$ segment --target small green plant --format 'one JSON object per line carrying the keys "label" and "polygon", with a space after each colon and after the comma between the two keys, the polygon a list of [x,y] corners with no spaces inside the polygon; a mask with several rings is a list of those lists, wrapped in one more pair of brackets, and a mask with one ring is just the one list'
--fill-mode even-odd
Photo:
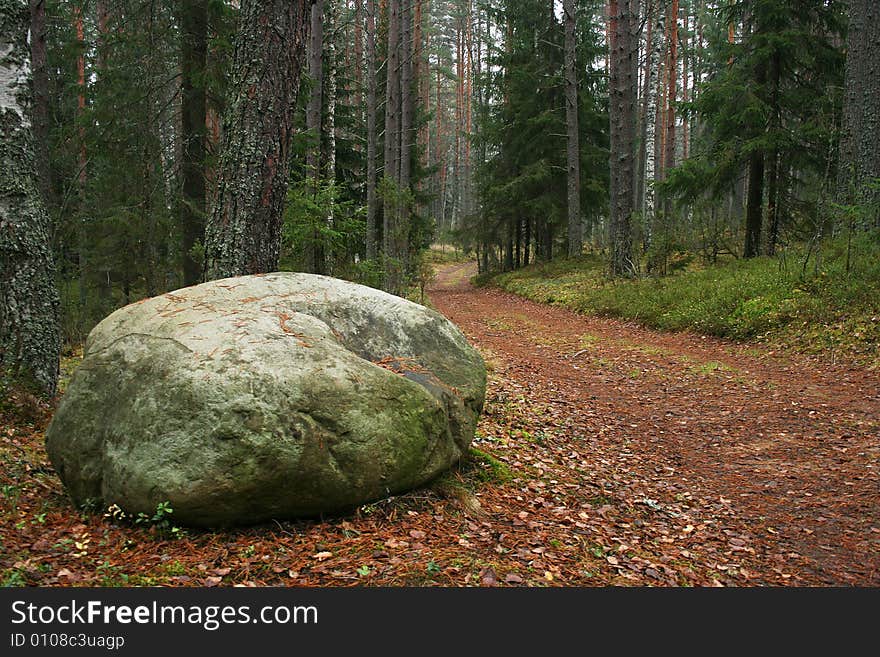
{"label": "small green plant", "polygon": [[96,570],[100,576],[100,585],[106,587],[125,587],[129,585],[129,578],[128,574],[124,573],[120,567],[116,566],[105,560],[97,566]]}
{"label": "small green plant", "polygon": [[27,580],[21,570],[17,569],[7,569],[0,577],[0,586],[5,587],[23,587],[27,586]]}
{"label": "small green plant", "polygon": [[172,524],[171,519],[173,509],[169,501],[163,501],[158,503],[152,515],[141,511],[136,515],[128,513],[115,503],[109,506],[103,516],[118,522],[154,528],[161,533],[168,535],[175,539],[186,535],[185,530]]}
{"label": "small green plant", "polygon": [[175,576],[182,575],[186,573],[186,566],[178,560],[174,560],[169,562],[164,566],[164,570],[168,575]]}
{"label": "small green plant", "polygon": [[439,573],[442,571],[442,567],[433,560],[430,560],[426,566],[426,571],[430,574],[434,575]]}
{"label": "small green plant", "polygon": [[363,577],[365,577],[369,575],[371,571],[368,565],[363,565],[356,569],[357,574]]}
{"label": "small green plant", "polygon": [[597,544],[589,547],[588,550],[594,557],[601,559],[605,557],[605,551],[603,547]]}
{"label": "small green plant", "polygon": [[9,501],[9,509],[12,514],[17,513],[21,490],[18,486],[10,484],[0,486],[0,494]]}

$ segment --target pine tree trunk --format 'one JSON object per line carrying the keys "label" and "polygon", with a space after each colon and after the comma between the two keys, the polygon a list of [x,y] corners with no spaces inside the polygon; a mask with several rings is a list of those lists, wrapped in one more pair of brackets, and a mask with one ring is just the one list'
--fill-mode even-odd
{"label": "pine tree trunk", "polygon": [[377,142],[377,114],[376,51],[376,24],[375,20],[376,0],[367,0],[366,15],[366,57],[367,79],[366,117],[367,127],[367,179],[366,183],[367,201],[366,236],[366,257],[369,261],[377,257],[377,202],[376,185],[377,181],[376,168]]}
{"label": "pine tree trunk", "polygon": [[388,0],[388,41],[386,67],[385,145],[384,150],[384,167],[385,189],[383,216],[383,236],[385,259],[385,290],[394,294],[400,293],[402,285],[402,277],[401,264],[397,257],[395,246],[397,239],[397,211],[399,176],[400,144],[400,0]]}
{"label": "pine tree trunk", "polygon": [[[312,195],[316,197],[320,189],[321,173],[322,110],[323,78],[323,34],[324,0],[315,0],[311,6],[310,21],[310,33],[308,51],[308,72],[312,86],[306,110],[306,129],[312,142],[306,153],[306,175],[309,181]],[[320,231],[315,226],[309,244],[307,258],[310,273],[324,274],[324,253]]]}
{"label": "pine tree trunk", "polygon": [[399,185],[402,196],[398,209],[397,223],[394,242],[394,257],[400,260],[404,271],[408,270],[409,250],[408,241],[411,209],[408,196],[411,190],[411,166],[413,113],[414,109],[412,92],[413,52],[412,6],[410,0],[403,0],[400,12],[401,27],[400,32],[400,92],[401,102],[400,127]]}
{"label": "pine tree trunk", "polygon": [[0,384],[6,375],[46,396],[54,395],[57,383],[60,346],[58,317],[59,301],[54,279],[55,271],[50,242],[51,226],[37,182],[34,145],[29,113],[31,100],[28,36],[30,16],[27,0],[1,0],[0,7],[0,106],[0,207]]}
{"label": "pine tree trunk", "polygon": [[611,204],[610,239],[612,251],[611,266],[612,274],[618,276],[632,276],[635,272],[632,252],[631,219],[634,208],[634,151],[636,114],[637,60],[636,54],[637,46],[634,25],[637,21],[632,11],[632,0],[611,0],[609,5],[610,15],[610,86],[610,182]]}
{"label": "pine tree trunk", "polygon": [[[749,156],[748,177],[748,187],[745,228],[744,258],[751,258],[759,255],[761,246],[762,218],[765,166],[765,153],[758,148]],[[755,83],[757,88],[761,88],[766,84],[767,72],[763,62],[758,65],[755,76]]]}
{"label": "pine tree trunk", "polygon": [[761,238],[763,193],[764,185],[764,153],[757,150],[750,155],[748,173],[748,189],[746,213],[745,243],[743,254],[743,258],[750,258],[759,255]]}
{"label": "pine tree trunk", "polygon": [[877,206],[880,195],[875,186],[872,190],[867,184],[880,178],[880,60],[877,55],[880,50],[880,5],[874,0],[849,0],[849,28],[847,38],[847,51],[843,123],[840,144],[840,163],[838,173],[838,195],[841,202],[847,204],[873,205],[873,226],[880,229],[880,210]]}
{"label": "pine tree trunk", "polygon": [[364,12],[363,8],[364,0],[354,0],[354,55],[355,91],[354,98],[356,111],[360,120],[363,120],[364,93],[363,76],[364,54]]}
{"label": "pine tree trunk", "polygon": [[182,196],[179,212],[182,247],[184,286],[197,284],[202,275],[202,263],[195,257],[194,248],[204,240],[206,205],[205,165],[206,145],[206,111],[205,72],[207,60],[207,2],[203,0],[181,3],[179,18],[180,27],[181,87]]}
{"label": "pine tree trunk", "polygon": [[242,0],[229,96],[225,113],[214,207],[206,229],[207,276],[209,280],[232,276],[267,272],[277,269],[289,168],[289,148],[292,131],[292,121],[303,63],[308,32],[309,4],[306,0]]}
{"label": "pine tree trunk", "polygon": [[[767,154],[767,217],[768,232],[765,251],[767,255],[775,255],[776,245],[779,233],[780,210],[779,205],[779,149],[773,146]],[[779,98],[780,93],[781,59],[780,51],[776,50],[771,57],[770,68],[771,96],[770,107],[771,113],[769,131],[778,131],[781,127],[781,110]]]}
{"label": "pine tree trunk", "polygon": [[[678,46],[678,22],[679,4],[678,0],[672,0],[668,18],[669,34],[667,68],[668,74],[666,100],[666,130],[664,160],[664,179],[675,165],[676,137],[676,123],[675,104],[677,100]],[[671,206],[667,199],[664,215],[668,223]]]}
{"label": "pine tree trunk", "polygon": [[30,0],[31,21],[30,28],[30,47],[33,87],[33,132],[37,180],[44,202],[49,207],[55,205],[49,151],[50,115],[49,110],[50,94],[47,68],[46,33],[46,0]]}
{"label": "pine tree trunk", "polygon": [[568,252],[569,257],[576,257],[581,255],[583,244],[580,205],[580,162],[578,110],[575,0],[564,0],[563,6],[565,30],[564,55],[565,59],[565,89],[567,144],[567,196]]}

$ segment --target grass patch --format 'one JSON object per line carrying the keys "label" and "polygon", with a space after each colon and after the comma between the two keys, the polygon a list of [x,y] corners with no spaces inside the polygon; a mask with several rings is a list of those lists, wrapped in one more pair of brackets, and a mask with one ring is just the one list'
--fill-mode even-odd
{"label": "grass patch", "polygon": [[723,363],[716,361],[709,361],[689,368],[692,373],[706,375],[716,372],[731,372],[735,369]]}
{"label": "grass patch", "polygon": [[472,447],[470,450],[470,455],[468,460],[473,467],[477,479],[483,482],[501,484],[509,482],[515,477],[507,465],[487,453]]}
{"label": "grass patch", "polygon": [[622,281],[609,279],[605,262],[597,256],[543,263],[495,276],[493,282],[504,289],[536,301],[564,306],[581,313],[630,319],[656,329],[678,331],[684,330],[742,341],[764,341],[780,343],[812,353],[827,352],[841,353],[876,366],[880,350],[880,240],[864,237],[854,246],[850,270],[846,271],[846,244],[833,243],[824,249],[820,267],[803,267],[803,254],[793,250],[783,258],[762,257],[699,268],[695,266],[665,277]]}

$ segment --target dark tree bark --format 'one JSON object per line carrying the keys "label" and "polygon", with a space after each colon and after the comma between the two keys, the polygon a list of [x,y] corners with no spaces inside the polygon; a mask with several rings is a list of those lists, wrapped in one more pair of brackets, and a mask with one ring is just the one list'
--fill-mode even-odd
{"label": "dark tree bark", "polygon": [[575,0],[563,0],[565,36],[564,50],[565,64],[565,91],[567,142],[567,187],[568,253],[569,257],[581,256],[583,241],[580,207],[580,158],[579,139],[577,77]]}
{"label": "dark tree bark", "polygon": [[366,241],[366,259],[374,259],[377,255],[377,205],[376,184],[377,180],[376,167],[377,143],[377,114],[376,53],[376,24],[375,20],[376,0],[367,0],[366,17],[366,56],[367,78],[366,113],[367,131],[367,178],[366,182],[367,200]]}
{"label": "dark tree bark", "polygon": [[[846,46],[847,50],[843,126],[840,144],[840,163],[838,179],[839,197],[845,204],[858,203],[869,204],[878,202],[878,193],[868,188],[868,183],[880,177],[880,57],[880,7],[876,0],[849,0],[849,27]],[[873,224],[880,229],[880,214],[875,206]]]}
{"label": "dark tree bark", "polygon": [[[759,256],[761,245],[763,196],[764,190],[765,162],[765,153],[757,148],[749,157],[748,174],[748,189],[745,228],[745,240],[743,254],[744,259]],[[767,80],[767,73],[765,64],[761,62],[757,67],[755,78],[757,88],[763,88]]]}
{"label": "dark tree bark", "polygon": [[31,19],[27,0],[0,0],[0,104],[0,239],[0,377],[7,375],[46,396],[54,395],[57,383],[60,346],[58,317],[59,301],[54,279],[55,271],[50,242],[50,221],[37,183],[30,111],[31,97],[28,34]]}
{"label": "dark tree bark", "polygon": [[750,155],[748,171],[748,190],[746,214],[746,230],[743,257],[748,259],[760,255],[760,249],[762,222],[762,212],[764,181],[764,153],[757,150]]}
{"label": "dark tree bark", "polygon": [[292,120],[305,54],[310,4],[307,0],[242,0],[229,96],[226,106],[214,206],[206,228],[206,272],[208,280],[240,275],[269,272],[277,269],[280,248],[283,213],[289,175],[289,148],[292,131]]}
{"label": "dark tree bark", "polygon": [[[767,255],[771,256],[775,255],[780,226],[780,212],[779,201],[781,192],[779,182],[779,149],[774,146],[768,152],[766,157],[767,179],[767,220],[768,232],[765,251]],[[771,89],[770,108],[771,114],[769,126],[770,131],[778,131],[781,127],[781,110],[779,98],[780,92],[781,60],[780,52],[776,50],[771,57],[770,66],[770,75]]]}
{"label": "dark tree bark", "polygon": [[180,5],[179,20],[180,25],[181,93],[182,196],[178,218],[181,230],[184,285],[189,286],[197,283],[201,278],[202,266],[193,249],[204,240],[206,204],[205,169],[206,141],[206,116],[207,108],[204,76],[207,60],[207,0],[194,0]]}
{"label": "dark tree bark", "polygon": [[634,153],[636,120],[637,54],[637,40],[634,29],[637,19],[632,6],[635,0],[610,0],[610,108],[610,166],[611,182],[610,187],[611,201],[610,240],[612,252],[611,263],[612,274],[618,276],[631,276],[635,274],[632,250],[631,220],[634,209],[634,185],[635,161]]}

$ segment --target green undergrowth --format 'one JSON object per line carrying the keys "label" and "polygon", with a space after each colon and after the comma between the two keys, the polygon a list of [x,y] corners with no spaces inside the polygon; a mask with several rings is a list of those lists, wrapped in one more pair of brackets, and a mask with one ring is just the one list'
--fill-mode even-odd
{"label": "green undergrowth", "polygon": [[465,253],[454,246],[442,244],[432,244],[429,248],[424,251],[424,258],[429,262],[436,265],[464,263],[473,260],[472,256]]}
{"label": "green undergrowth", "polygon": [[763,257],[703,267],[694,266],[665,277],[645,277],[626,281],[610,279],[605,261],[596,256],[543,263],[492,277],[492,284],[535,301],[563,306],[580,313],[629,319],[660,330],[689,331],[744,341],[757,341],[785,345],[800,351],[846,356],[869,365],[878,365],[880,337],[880,241],[866,237],[850,247],[850,266],[847,272],[847,243],[828,244],[823,250],[817,267],[814,253],[804,266],[805,251],[792,250],[781,257]]}

